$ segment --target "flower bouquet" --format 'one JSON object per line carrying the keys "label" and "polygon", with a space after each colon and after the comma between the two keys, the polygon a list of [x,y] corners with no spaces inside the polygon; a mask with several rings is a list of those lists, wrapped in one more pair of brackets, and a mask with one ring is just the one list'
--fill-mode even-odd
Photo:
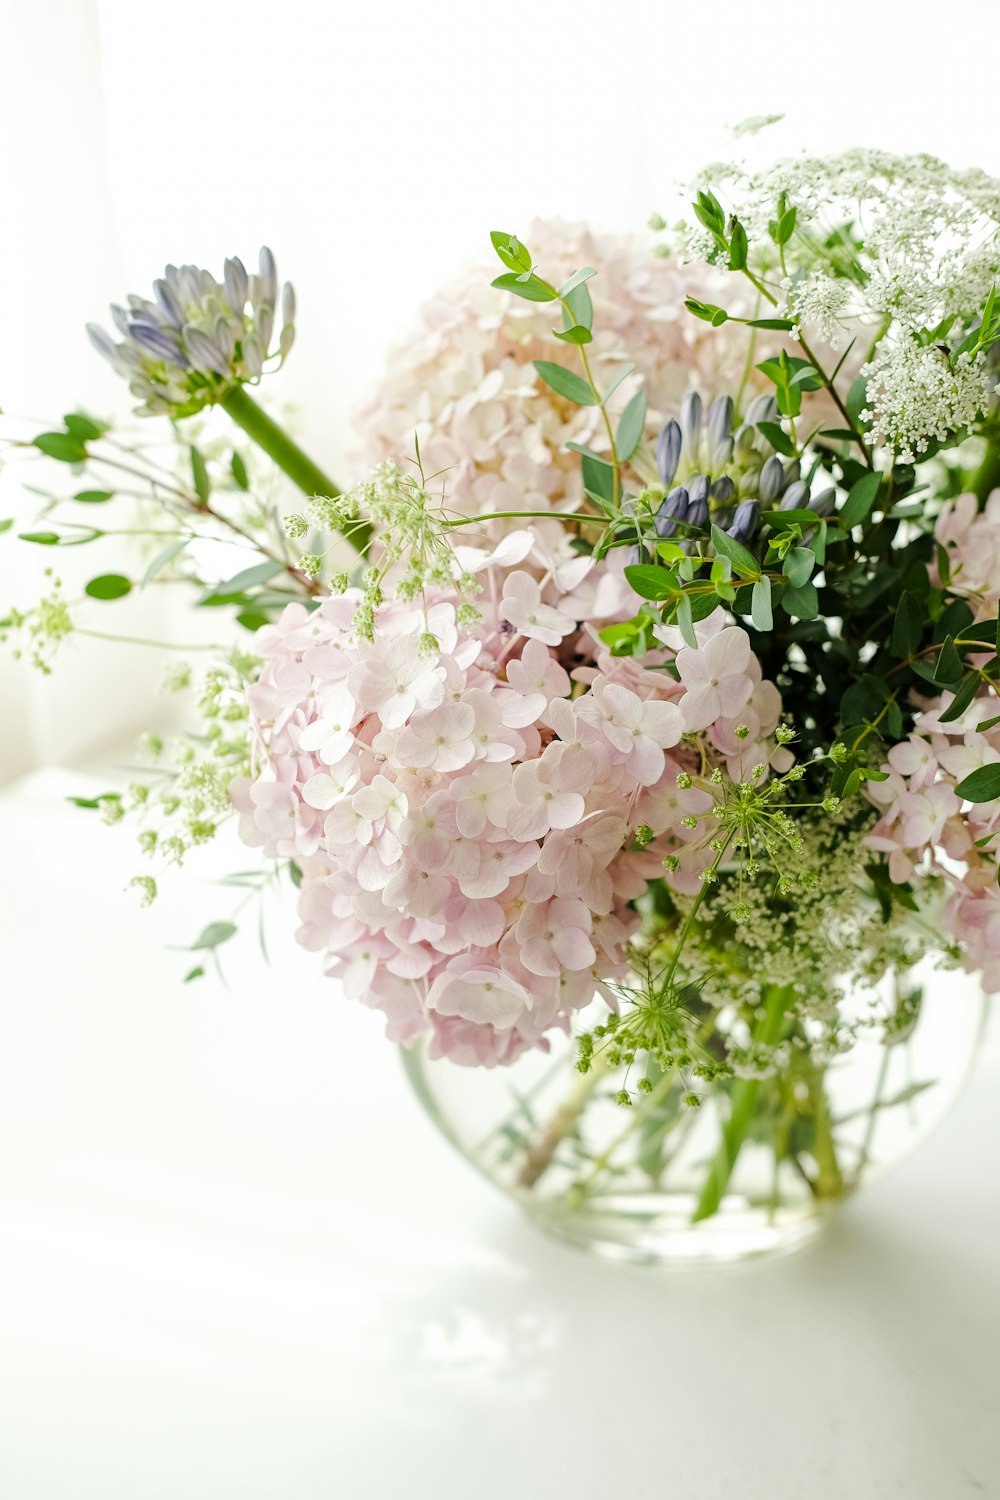
{"label": "flower bouquet", "polygon": [[[382,1011],[417,1093],[455,1145],[551,1230],[610,1255],[650,1260],[729,1258],[801,1244],[826,1212],[925,1132],[955,1094],[976,1039],[982,992],[1000,989],[1000,705],[1000,512],[996,353],[1000,345],[1000,182],[929,159],[856,150],[834,159],[786,159],[762,174],[716,165],[698,181],[691,213],[673,226],[656,217],[653,244],[552,223],[491,235],[499,275],[474,269],[434,299],[357,422],[362,482],[342,492],[249,392],[292,349],[295,298],[279,285],[268,250],[255,276],[231,259],[221,282],[197,267],[168,268],[153,294],[113,309],[117,339],[94,327],[90,336],[149,414],[170,422],[165,448],[75,413],[57,430],[11,437],[11,455],[45,457],[86,478],[71,500],[50,491],[45,528],[22,534],[30,545],[108,545],[93,508],[129,507],[156,546],[92,578],[73,602],[55,581],[41,601],[9,613],[3,631],[45,671],[62,642],[93,631],[93,615],[154,578],[193,586],[198,609],[233,610],[240,631],[204,672],[176,662],[169,685],[193,691],[200,722],[171,749],[147,735],[150,777],[85,803],[112,821],[134,813],[151,870],[132,882],[151,901],[159,878],[232,818],[261,861],[252,890],[290,879],[297,892],[298,938],[346,996]],[[237,929],[219,919],[198,938],[195,978]],[[220,573],[206,540],[228,541],[241,566]]]}

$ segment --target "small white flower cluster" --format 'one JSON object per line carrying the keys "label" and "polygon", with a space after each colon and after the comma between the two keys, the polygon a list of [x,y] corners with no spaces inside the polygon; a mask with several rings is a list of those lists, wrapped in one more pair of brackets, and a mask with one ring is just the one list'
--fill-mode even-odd
{"label": "small white flower cluster", "polygon": [[[977,313],[1000,273],[1000,181],[978,170],[957,171],[935,157],[855,149],[830,158],[801,157],[781,160],[763,173],[751,174],[736,164],[714,164],[701,175],[699,187],[711,186],[744,225],[754,253],[778,260],[769,231],[781,194],[796,213],[796,237],[786,249],[786,260],[817,283],[806,296],[823,298],[822,281],[845,281],[851,294],[844,302],[844,313],[874,324],[888,315],[910,329],[932,326],[951,314],[967,320]],[[715,243],[699,227],[685,226],[682,232],[686,254],[713,259]]]}
{"label": "small white flower cluster", "polygon": [[786,293],[788,310],[796,325],[792,336],[799,336],[800,325],[810,325],[816,328],[821,339],[833,350],[842,350],[846,341],[845,325],[850,315],[849,311],[854,287],[849,281],[832,277],[819,270],[815,269],[806,276],[798,279],[784,278],[783,287]]}
{"label": "small white flower cluster", "polygon": [[930,439],[946,440],[948,435],[969,427],[982,412],[996,385],[996,375],[987,369],[985,355],[964,353],[951,360],[937,345],[922,346],[905,337],[897,343],[880,347],[875,359],[861,369],[867,381],[868,407],[860,412],[861,421],[870,422],[873,438],[893,448],[902,462],[912,463],[926,450]]}

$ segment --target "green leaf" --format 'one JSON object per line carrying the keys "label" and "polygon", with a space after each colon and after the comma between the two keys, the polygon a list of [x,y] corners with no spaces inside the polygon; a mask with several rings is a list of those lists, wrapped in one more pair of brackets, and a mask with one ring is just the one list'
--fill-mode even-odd
{"label": "green leaf", "polygon": [[219,584],[209,591],[212,594],[223,593],[227,594],[238,593],[266,581],[284,571],[283,565],[278,561],[269,559],[241,571],[229,579]]}
{"label": "green leaf", "polygon": [[119,574],[105,574],[94,578],[85,585],[85,593],[92,598],[109,601],[123,597],[131,591],[133,583],[126,577]]}
{"label": "green leaf", "polygon": [[576,346],[586,345],[592,341],[593,336],[590,330],[582,325],[576,324],[570,328],[562,331],[553,330],[554,336],[560,340]]}
{"label": "green leaf", "polygon": [[615,489],[615,470],[613,465],[605,459],[586,455],[581,459],[581,472],[585,490],[588,494],[609,505],[613,504]]}
{"label": "green leaf", "polygon": [[916,651],[922,638],[924,623],[924,612],[919,602],[911,592],[904,592],[901,596],[894,622],[892,640],[893,651],[901,659],[907,659]]}
{"label": "green leaf", "polygon": [[762,318],[749,320],[747,325],[753,328],[782,331],[789,331],[795,326],[792,320],[783,318]]}
{"label": "green leaf", "polygon": [[762,575],[753,585],[751,604],[751,618],[756,629],[763,632],[771,631],[773,627],[773,619],[771,597],[771,579]]}
{"label": "green leaf", "polygon": [[632,396],[621,414],[616,433],[616,445],[620,462],[626,462],[635,451],[642,437],[645,423],[647,400],[645,390],[639,390]]}
{"label": "green leaf", "polygon": [[493,246],[502,262],[511,271],[517,273],[531,270],[531,256],[526,247],[520,243],[516,236],[499,231],[492,231],[490,236]]}
{"label": "green leaf", "polygon": [[794,231],[797,213],[796,207],[792,206],[780,215],[772,237],[777,245],[785,245]]}
{"label": "green leaf", "polygon": [[573,291],[587,280],[597,274],[596,268],[585,266],[572,275],[559,290],[559,298],[564,299],[568,298]]}
{"label": "green leaf", "polygon": [[757,423],[758,429],[776,451],[789,458],[794,456],[795,448],[789,435],[785,433],[781,426],[775,422],[761,421]]}
{"label": "green leaf", "polygon": [[781,605],[790,616],[805,620],[815,619],[819,614],[818,597],[815,585],[810,581],[798,587],[786,586],[781,595]]}
{"label": "green leaf", "polygon": [[541,378],[553,391],[574,403],[583,406],[598,405],[598,398],[586,381],[580,376],[560,365],[549,361],[537,360],[532,363]]}
{"label": "green leaf", "polygon": [[72,413],[64,416],[63,420],[68,433],[75,439],[82,443],[98,439],[108,430],[108,424],[96,420],[82,413]]}
{"label": "green leaf", "polygon": [[238,623],[250,632],[254,633],[263,626],[271,623],[271,616],[262,609],[250,606],[239,611],[235,617]]}
{"label": "green leaf", "polygon": [[678,603],[677,612],[677,622],[683,639],[688,646],[697,649],[698,643],[694,629],[691,600],[687,594],[682,594]]}
{"label": "green leaf", "polygon": [[877,497],[881,482],[880,473],[871,472],[864,475],[851,487],[844,505],[838,514],[838,519],[845,528],[849,529],[865,520],[871,511]]}
{"label": "green leaf", "polygon": [[110,792],[92,797],[74,796],[67,796],[65,800],[80,809],[89,810],[99,810],[106,801],[120,801],[120,793]]}
{"label": "green leaf", "polygon": [[738,219],[733,221],[730,237],[729,256],[729,269],[734,270],[744,270],[747,264],[748,248],[747,234]]}
{"label": "green leaf", "polygon": [[696,317],[709,323],[714,327],[719,327],[728,320],[729,314],[722,308],[717,305],[703,302],[693,297],[687,297],[685,301],[685,308]]}
{"label": "green leaf", "polygon": [[955,789],[957,795],[973,803],[982,803],[991,801],[1000,796],[1000,763],[992,763],[979,767],[958,783]]}
{"label": "green leaf", "polygon": [[979,688],[980,682],[979,673],[970,671],[965,678],[955,695],[954,699],[947,709],[937,715],[938,721],[942,723],[952,722],[962,716],[974,699]]}
{"label": "green leaf", "polygon": [[33,439],[34,446],[47,456],[58,461],[72,463],[81,463],[87,459],[87,450],[83,442],[69,433],[51,432],[40,434]]}
{"label": "green leaf", "polygon": [[235,924],[227,921],[218,921],[206,926],[195,942],[190,945],[190,951],[216,948],[230,939],[237,931]]}
{"label": "green leaf", "polygon": [[565,326],[571,326],[574,322],[578,325],[590,329],[593,322],[593,306],[588,287],[584,284],[580,284],[572,290],[564,300],[563,314]]}
{"label": "green leaf", "polygon": [[497,289],[512,292],[525,300],[543,303],[557,300],[556,292],[535,276],[531,276],[524,282],[512,273],[507,273],[494,279],[490,284]]}
{"label": "green leaf", "polygon": [[0,534],[9,530],[13,527],[14,523],[13,518],[4,518],[0,520]]}
{"label": "green leaf", "polygon": [[172,543],[153,558],[140,581],[140,588],[144,587],[175,557],[186,548],[191,538],[184,537]]}
{"label": "green leaf", "polygon": [[711,537],[716,553],[729,558],[736,572],[743,578],[757,578],[761,571],[757,559],[740,543],[713,524],[711,528]]}
{"label": "green leaf", "polygon": [[49,531],[38,531],[40,532],[19,533],[18,536],[20,540],[31,542],[41,545],[59,545],[61,538],[57,533]]}
{"label": "green leaf", "polygon": [[806,584],[811,577],[815,564],[815,555],[811,549],[804,547],[792,547],[786,555],[783,565],[783,569],[792,587],[797,589]]}
{"label": "green leaf", "polygon": [[113,498],[113,493],[101,490],[85,490],[75,494],[73,497],[77,502],[94,504],[99,503],[105,503]]}
{"label": "green leaf", "polygon": [[245,491],[249,490],[249,476],[244,462],[239,453],[234,451],[231,458],[230,467],[233,478],[239,488]]}
{"label": "green leaf", "polygon": [[608,388],[603,397],[601,404],[605,405],[614,392],[635,369],[634,363],[628,362],[619,371]]}
{"label": "green leaf", "polygon": [[625,566],[624,575],[631,588],[642,598],[654,600],[663,600],[678,592],[678,585],[669,570],[646,564],[636,564]]}
{"label": "green leaf", "polygon": [[[993,728],[1000,723],[1000,716],[995,716],[977,724],[976,728],[977,732],[985,732]],[[990,834],[990,838],[997,836],[994,834]]]}
{"label": "green leaf", "polygon": [[205,970],[203,966],[198,965],[188,971],[182,982],[186,984],[196,979],[204,976]]}
{"label": "green leaf", "polygon": [[203,505],[207,505],[210,496],[211,486],[207,468],[204,458],[196,447],[190,446],[190,453],[193,483],[197,496]]}
{"label": "green leaf", "polygon": [[949,635],[943,643],[934,668],[934,682],[939,684],[954,685],[961,680],[964,670],[963,663],[954,645],[953,637]]}

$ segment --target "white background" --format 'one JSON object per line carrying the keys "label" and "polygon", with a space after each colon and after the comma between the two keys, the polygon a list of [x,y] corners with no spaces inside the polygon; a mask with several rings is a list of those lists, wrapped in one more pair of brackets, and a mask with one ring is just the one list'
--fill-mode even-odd
{"label": "white background", "polygon": [[[140,923],[119,889],[133,867],[123,843],[66,810],[61,797],[83,785],[79,770],[20,783],[0,806],[0,1493],[4,1500],[379,1500],[552,1495],[824,1500],[1000,1495],[996,1405],[999,1070],[995,1056],[937,1139],[807,1255],[740,1274],[662,1280],[600,1268],[540,1240],[449,1155],[411,1104],[373,1016],[341,1004],[289,944],[272,972],[242,958],[232,987],[176,985],[184,959],[162,947],[193,932],[216,896],[204,887],[179,885],[156,917]],[[2,184],[0,402],[7,411],[54,417],[76,405],[124,411],[126,400],[81,333],[128,289],[145,290],[166,260],[220,261],[269,241],[300,296],[300,339],[276,396],[297,409],[307,444],[334,474],[347,474],[351,413],[423,297],[501,226],[516,230],[537,214],[587,218],[602,228],[638,228],[704,160],[733,152],[726,126],[752,114],[787,111],[789,123],[760,138],[760,151],[867,144],[933,152],[1000,172],[994,81],[1000,14],[994,0],[856,5],[611,3],[229,3],[139,0],[0,2]],[[0,659],[0,780],[40,765],[70,765],[114,745],[162,711],[147,660],[77,645],[49,681]],[[0,607],[31,597],[33,567],[0,536]],[[186,625],[147,600],[148,624]]]}

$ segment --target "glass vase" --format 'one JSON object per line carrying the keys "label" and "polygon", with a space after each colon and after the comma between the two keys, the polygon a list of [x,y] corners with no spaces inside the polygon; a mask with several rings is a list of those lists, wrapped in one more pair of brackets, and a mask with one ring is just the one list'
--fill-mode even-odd
{"label": "glass vase", "polygon": [[[422,1043],[403,1052],[406,1072],[424,1108],[454,1147],[545,1230],[607,1259],[665,1265],[730,1262],[798,1249],[817,1235],[835,1207],[909,1154],[945,1115],[964,1085],[982,1030],[985,1004],[977,978],[926,958],[905,973],[892,973],[839,1008],[857,1013],[854,1045],[840,1055],[817,1061],[808,1047],[790,1049],[786,1062],[767,1077],[732,1077],[701,1085],[695,1096],[687,1079],[665,1072],[625,1106],[620,1102],[625,1069],[598,1063],[581,1074],[575,1037],[559,1036],[548,1052],[527,1052],[510,1067],[466,1068],[442,1058],[432,1059]],[[580,1032],[608,1015],[607,1006],[597,1000],[580,1018]]]}

